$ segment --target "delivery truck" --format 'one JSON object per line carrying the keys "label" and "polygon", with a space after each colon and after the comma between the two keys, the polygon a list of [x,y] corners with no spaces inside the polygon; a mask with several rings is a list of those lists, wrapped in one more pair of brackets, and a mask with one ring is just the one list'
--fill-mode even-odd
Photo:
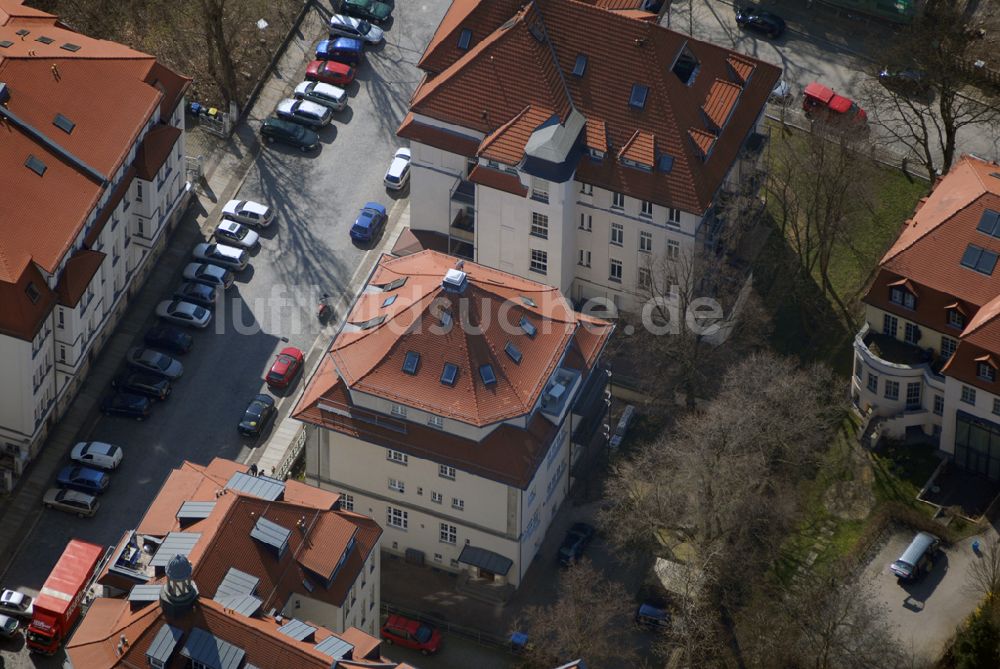
{"label": "delivery truck", "polygon": [[79,618],[85,594],[104,552],[100,546],[74,539],[70,541],[35,599],[33,617],[26,633],[27,645],[32,652],[48,655],[54,654],[65,641]]}

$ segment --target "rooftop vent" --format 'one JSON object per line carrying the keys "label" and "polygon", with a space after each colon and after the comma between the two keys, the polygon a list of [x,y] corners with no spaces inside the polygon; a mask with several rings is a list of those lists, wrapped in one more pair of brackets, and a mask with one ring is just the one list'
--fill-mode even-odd
{"label": "rooftop vent", "polygon": [[458,42],[458,48],[462,50],[466,50],[469,48],[472,36],[472,31],[468,29],[463,29],[460,34]]}
{"label": "rooftop vent", "polygon": [[25,163],[26,166],[40,176],[43,176],[48,167],[43,162],[33,155],[29,155]]}
{"label": "rooftop vent", "polygon": [[420,358],[420,354],[414,351],[410,351],[406,354],[403,366],[403,371],[410,375],[415,375],[418,370]]}
{"label": "rooftop vent", "polygon": [[52,43],[55,41],[51,38],[46,36],[39,36],[35,41],[42,43],[47,45]]}
{"label": "rooftop vent", "polygon": [[466,273],[458,269],[449,269],[446,274],[442,282],[442,287],[445,291],[458,294],[463,293],[467,285],[468,279]]}
{"label": "rooftop vent", "polygon": [[279,560],[287,548],[291,531],[269,520],[262,515],[257,521],[254,528],[250,534],[251,537],[275,549]]}
{"label": "rooftop vent", "polygon": [[479,372],[484,384],[488,386],[496,384],[497,379],[495,373],[491,364],[485,364],[479,367]]}
{"label": "rooftop vent", "polygon": [[572,72],[573,76],[582,77],[585,72],[588,61],[588,58],[586,54],[578,54],[575,62],[574,67]]}
{"label": "rooftop vent", "polygon": [[65,43],[60,46],[61,49],[73,52],[79,51],[81,48],[80,46],[72,43]]}
{"label": "rooftop vent", "polygon": [[68,134],[71,134],[76,124],[61,114],[56,114],[53,123],[54,125]]}
{"label": "rooftop vent", "polygon": [[445,363],[443,369],[441,377],[441,383],[450,386],[454,386],[458,372],[458,367],[451,363]]}

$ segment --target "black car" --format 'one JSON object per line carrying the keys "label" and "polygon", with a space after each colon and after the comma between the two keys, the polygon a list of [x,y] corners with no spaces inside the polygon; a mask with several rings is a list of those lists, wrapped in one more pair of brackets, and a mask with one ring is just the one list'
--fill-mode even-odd
{"label": "black car", "polygon": [[754,5],[745,5],[736,9],[736,22],[742,28],[763,34],[773,39],[780,37],[786,28],[784,19],[772,13],[760,9]]}
{"label": "black car", "polygon": [[929,97],[933,95],[930,85],[924,72],[914,69],[898,69],[886,67],[879,71],[878,79],[883,86],[906,96],[923,97]]}
{"label": "black car", "polygon": [[273,117],[265,120],[261,127],[261,135],[268,144],[277,141],[282,142],[298,148],[303,152],[315,149],[319,143],[319,137],[316,132],[296,123]]}
{"label": "black car", "polygon": [[149,416],[152,403],[148,397],[128,392],[117,392],[105,397],[101,403],[101,412],[109,416],[114,415],[134,418],[140,422]]}
{"label": "black car", "polygon": [[183,354],[188,352],[192,348],[193,342],[193,337],[188,333],[176,327],[168,325],[157,325],[150,329],[146,334],[144,338],[145,343],[149,346],[171,352],[177,354]]}
{"label": "black car", "polygon": [[160,400],[165,400],[169,395],[171,391],[170,381],[163,377],[156,375],[145,373],[126,372],[118,375],[112,381],[112,386],[117,390],[149,397]]}
{"label": "black car", "polygon": [[217,294],[216,288],[197,282],[184,282],[174,294],[175,298],[190,302],[211,309],[215,307]]}
{"label": "black car", "polygon": [[259,436],[268,423],[276,413],[275,400],[267,394],[259,394],[251,400],[238,427],[238,431],[245,436],[254,437]]}
{"label": "black car", "polygon": [[595,533],[594,527],[585,523],[579,522],[573,524],[568,531],[557,554],[558,561],[561,566],[570,566],[581,558],[585,550],[591,541]]}

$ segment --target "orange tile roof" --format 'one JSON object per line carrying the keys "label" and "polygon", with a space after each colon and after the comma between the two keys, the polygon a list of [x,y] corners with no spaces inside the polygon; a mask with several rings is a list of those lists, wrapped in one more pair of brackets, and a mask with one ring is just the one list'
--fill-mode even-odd
{"label": "orange tile roof", "polygon": [[397,256],[409,255],[427,249],[433,250],[443,253],[448,253],[448,236],[434,231],[424,230],[416,230],[406,227],[401,232],[391,250],[391,254]]}
{"label": "orange tile roof", "polygon": [[637,130],[634,135],[630,138],[622,148],[619,154],[619,158],[625,158],[653,168],[656,162],[655,153],[655,138],[653,135]]}
{"label": "orange tile roof", "polygon": [[[675,158],[670,173],[645,173],[607,159],[599,162],[584,159],[577,165],[577,176],[582,181],[656,203],[698,213],[706,211],[779,77],[779,68],[688,37],[652,23],[573,0],[546,0],[545,4],[505,2],[461,2],[463,19],[441,23],[453,26],[447,38],[441,38],[442,27],[429,46],[420,66],[428,73],[411,100],[411,111],[488,135],[510,121],[527,106],[550,110],[565,120],[571,103],[588,120],[587,144],[594,147],[604,134],[611,148],[620,149],[638,129],[657,138],[657,148]],[[700,151],[708,141],[695,145],[685,136],[691,130],[708,131],[701,108],[715,79],[735,79],[750,77],[731,117],[707,160]],[[683,83],[666,68],[685,47],[699,60],[699,72],[690,86]],[[650,86],[645,108],[640,111],[628,105],[633,82]],[[456,32],[474,20],[475,43],[469,50],[458,49]],[[570,74],[578,54],[588,55],[587,69],[581,78]],[[540,12],[544,12],[545,32],[552,47],[538,40]],[[598,121],[606,124],[606,133],[598,132]]]}
{"label": "orange tile roof", "polygon": [[124,197],[131,187],[137,171],[134,165],[128,168],[122,177],[118,185],[110,195],[105,205],[91,227],[90,231],[84,238],[84,245],[89,248],[93,246],[98,239],[106,224],[111,217],[120,202]]}
{"label": "orange tile roof", "polygon": [[104,253],[87,249],[81,249],[74,254],[67,263],[56,289],[60,304],[69,307],[76,307],[77,305],[106,256]]}
{"label": "orange tile roof", "polygon": [[516,165],[520,162],[524,152],[524,148],[534,130],[551,117],[552,113],[548,110],[533,108],[529,105],[509,121],[490,134],[486,136],[478,148],[477,155],[509,165]]}
{"label": "orange tile roof", "polygon": [[159,124],[147,133],[139,147],[135,161],[138,177],[147,181],[152,181],[168,158],[182,132],[180,128],[169,125]]}
{"label": "orange tile roof", "polygon": [[418,66],[422,70],[433,73],[440,72],[452,64],[463,53],[458,48],[458,41],[462,30],[468,29],[472,31],[471,47],[492,32],[520,8],[524,0],[493,0],[489,3],[478,0],[453,0],[449,8],[427,46]]}
{"label": "orange tile roof", "polygon": [[415,119],[412,113],[409,113],[397,131],[398,136],[432,146],[451,153],[468,156],[475,155],[481,140],[444,130],[422,123]]}
{"label": "orange tile roof", "polygon": [[717,130],[723,128],[731,112],[735,106],[742,90],[741,86],[722,79],[716,79],[710,88],[702,109]]}
{"label": "orange tile roof", "polygon": [[469,176],[469,180],[474,183],[506,192],[523,197],[527,195],[527,187],[522,184],[518,176],[479,165],[472,170]]}
{"label": "orange tile roof", "polygon": [[606,123],[600,119],[588,118],[585,127],[585,142],[587,147],[601,151],[606,152],[608,147]]}
{"label": "orange tile roof", "polygon": [[[0,316],[0,333],[31,342],[38,333],[57,301],[57,294],[49,288],[44,277],[34,264],[29,264],[13,282],[0,281]],[[29,295],[29,287],[38,292],[38,297],[33,301]],[[0,243],[0,266],[3,262],[3,249]]]}
{"label": "orange tile roof", "polygon": [[325,490],[303,483],[294,479],[288,479],[285,483],[284,501],[303,505],[322,510],[330,510],[339,502],[341,497],[339,493]]}
{"label": "orange tile roof", "polygon": [[640,9],[616,9],[613,10],[616,14],[637,20],[655,22],[658,18],[656,13]]}
{"label": "orange tile roof", "polygon": [[687,131],[690,137],[701,152],[701,154],[707,156],[712,149],[717,139],[715,135],[710,132],[696,128],[691,128]]}

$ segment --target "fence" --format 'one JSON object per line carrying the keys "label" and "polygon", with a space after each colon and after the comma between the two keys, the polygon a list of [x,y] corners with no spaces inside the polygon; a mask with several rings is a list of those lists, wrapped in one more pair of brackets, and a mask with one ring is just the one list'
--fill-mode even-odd
{"label": "fence", "polygon": [[397,614],[432,625],[443,631],[464,637],[484,646],[496,648],[512,652],[512,648],[508,638],[484,632],[473,628],[455,624],[439,618],[417,611],[412,610],[383,601],[380,606],[382,615]]}
{"label": "fence", "polygon": [[283,458],[279,464],[272,472],[272,476],[280,480],[284,480],[292,470],[296,462],[302,454],[307,438],[307,433],[305,425],[301,426],[287,449]]}

